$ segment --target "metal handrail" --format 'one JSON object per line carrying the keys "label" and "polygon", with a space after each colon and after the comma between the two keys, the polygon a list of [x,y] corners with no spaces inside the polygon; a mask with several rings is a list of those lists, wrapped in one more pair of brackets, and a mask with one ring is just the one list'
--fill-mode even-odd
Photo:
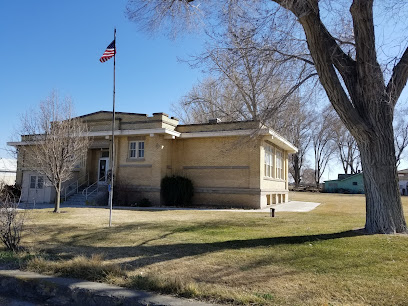
{"label": "metal handrail", "polygon": [[[68,196],[79,192],[79,188],[86,184],[89,185],[89,173],[87,173],[76,180],[76,181],[65,187],[64,188],[64,201],[66,201]],[[80,184],[78,183],[85,177],[88,179],[84,182]],[[77,186],[71,190],[67,192],[67,190],[69,190],[71,186]]]}
{"label": "metal handrail", "polygon": [[[99,184],[97,184],[101,181],[103,181],[105,180],[105,176],[102,177],[97,180],[97,181],[90,185],[82,191],[82,194],[85,195],[85,199],[87,200],[89,198],[87,197],[91,195],[95,192],[99,193]],[[95,185],[98,187],[92,191],[88,193],[88,189],[89,189]]]}

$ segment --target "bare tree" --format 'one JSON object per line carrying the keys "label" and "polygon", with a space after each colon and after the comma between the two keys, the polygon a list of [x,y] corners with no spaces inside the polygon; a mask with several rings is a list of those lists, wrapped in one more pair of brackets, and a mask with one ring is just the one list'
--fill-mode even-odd
{"label": "bare tree", "polygon": [[[338,119],[333,121],[332,126],[334,133],[338,156],[342,164],[343,168],[345,174],[349,173],[354,174],[358,173],[361,162],[360,155],[357,143],[354,138],[338,117]],[[408,122],[405,114],[408,110],[402,110],[396,113],[394,121],[394,139],[396,155],[396,164],[398,167],[403,156],[404,151],[408,145]]]}
{"label": "bare tree", "polygon": [[336,115],[331,110],[331,106],[326,106],[323,110],[321,114],[316,119],[313,123],[312,142],[313,147],[315,164],[314,171],[315,183],[317,188],[321,187],[320,186],[320,181],[323,174],[329,161],[333,154],[335,150],[334,141],[334,132],[332,128],[332,122]]}
{"label": "bare tree", "polygon": [[358,173],[361,162],[358,148],[357,143],[354,138],[347,129],[335,112],[332,108],[333,116],[333,121],[331,125],[333,132],[334,141],[337,149],[337,155],[342,165],[345,174],[348,174],[350,170],[350,174],[354,174]]}
{"label": "bare tree", "polygon": [[71,178],[73,174],[72,170],[79,164],[86,153],[89,146],[90,139],[87,135],[87,126],[78,118],[73,118],[73,108],[71,100],[68,98],[61,100],[54,91],[46,100],[41,102],[38,111],[28,111],[22,118],[21,124],[22,140],[28,144],[19,148],[23,150],[26,157],[24,166],[45,175],[56,191],[56,195],[54,212],[60,212],[60,196],[62,184]]}
{"label": "bare tree", "polygon": [[230,26],[225,34],[215,33],[208,35],[210,41],[207,45],[206,51],[199,55],[190,58],[189,64],[194,67],[205,67],[211,76],[192,89],[178,104],[173,106],[181,118],[205,120],[201,117],[210,114],[228,120],[256,120],[273,127],[276,123],[276,116],[289,100],[291,94],[302,84],[317,74],[294,64],[293,59],[283,59],[280,53],[276,51],[265,37],[260,37],[253,28],[244,28],[240,25]]}
{"label": "bare tree", "polygon": [[394,130],[395,132],[394,139],[396,151],[396,165],[399,166],[402,158],[403,158],[403,155],[404,151],[408,145],[408,121],[407,119],[408,109],[404,109],[397,113],[396,114],[394,124]]}
{"label": "bare tree", "polygon": [[307,166],[305,166],[302,172],[302,185],[309,187],[313,186],[314,187],[316,186],[315,175],[315,171],[314,169]]}
{"label": "bare tree", "polygon": [[218,80],[210,77],[208,77],[190,90],[178,103],[172,104],[171,109],[182,122],[186,124],[208,122],[208,119],[218,118],[224,121],[232,121],[245,120],[248,118],[242,114],[245,114],[236,96],[236,90],[230,83],[222,83]]}
{"label": "bare tree", "polygon": [[288,138],[298,149],[298,152],[290,155],[289,160],[289,171],[293,178],[294,179],[295,187],[299,187],[302,177],[302,169],[305,165],[306,159],[306,155],[310,146],[313,134],[312,129],[312,123],[317,117],[311,109],[305,104],[309,101],[304,101],[298,96],[292,96],[287,106],[281,114],[282,120],[280,121],[285,121],[284,126],[282,127],[284,136]]}
{"label": "bare tree", "polygon": [[[343,122],[358,144],[364,176],[366,195],[366,219],[365,230],[369,233],[407,233],[407,228],[399,192],[394,141],[393,121],[394,109],[408,78],[408,55],[407,40],[401,42],[403,48],[396,51],[396,55],[384,65],[380,65],[374,27],[374,0],[355,0],[347,2],[308,0],[271,0],[249,1],[240,0],[220,1],[209,1],[197,4],[198,0],[176,0],[168,1],[160,0],[144,1],[130,0],[128,7],[129,17],[134,18],[139,15],[150,20],[162,22],[166,25],[173,24],[179,25],[188,19],[193,20],[199,15],[204,17],[206,21],[218,20],[230,22],[230,20],[242,19],[269,33],[279,24],[277,31],[284,32],[293,24],[293,20],[297,21],[300,28],[293,32],[292,41],[297,41],[299,46],[305,40],[311,57],[301,57],[298,52],[292,53],[287,49],[281,52],[305,62],[311,62],[331,103]],[[351,24],[353,31],[352,35],[345,35],[346,40],[335,31],[330,32],[340,15],[344,25]],[[392,23],[392,15],[384,23]],[[206,15],[213,13],[213,19]],[[378,8],[377,12],[386,13]],[[349,12],[345,9],[349,4]],[[407,9],[401,5],[399,9]]]}

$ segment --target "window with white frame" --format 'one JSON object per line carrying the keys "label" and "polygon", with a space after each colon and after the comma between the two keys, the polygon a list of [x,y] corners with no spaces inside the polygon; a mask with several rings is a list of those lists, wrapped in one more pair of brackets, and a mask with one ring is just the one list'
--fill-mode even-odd
{"label": "window with white frame", "polygon": [[280,179],[284,179],[283,168],[283,155],[282,151],[276,150],[276,178]]}
{"label": "window with white frame", "polygon": [[264,170],[264,176],[269,177],[274,177],[273,174],[274,154],[273,150],[274,151],[273,147],[269,145],[265,145],[265,151]]}
{"label": "window with white frame", "polygon": [[30,188],[33,189],[43,189],[44,185],[44,177],[42,176],[30,176]]}
{"label": "window with white frame", "polygon": [[140,158],[144,158],[144,141],[132,141],[130,142],[129,143],[129,158],[136,159]]}

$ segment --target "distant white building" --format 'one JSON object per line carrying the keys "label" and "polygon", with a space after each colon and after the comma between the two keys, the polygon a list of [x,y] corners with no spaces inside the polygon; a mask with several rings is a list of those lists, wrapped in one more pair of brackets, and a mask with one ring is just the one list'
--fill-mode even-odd
{"label": "distant white building", "polygon": [[406,169],[398,171],[399,185],[401,195],[408,195],[408,169]]}
{"label": "distant white building", "polygon": [[0,158],[0,184],[13,185],[15,184],[16,178],[17,160],[15,159],[10,159]]}

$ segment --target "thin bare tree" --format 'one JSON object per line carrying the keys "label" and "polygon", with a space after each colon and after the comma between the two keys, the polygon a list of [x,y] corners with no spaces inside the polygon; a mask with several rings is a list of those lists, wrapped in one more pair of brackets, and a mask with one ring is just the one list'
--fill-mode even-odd
{"label": "thin bare tree", "polygon": [[295,187],[299,187],[302,179],[303,168],[306,162],[306,158],[311,142],[313,135],[313,123],[317,117],[317,115],[308,105],[308,100],[302,100],[299,95],[295,96],[292,96],[288,104],[280,114],[281,120],[283,126],[281,127],[283,135],[293,144],[298,148],[298,152],[294,153],[289,156],[289,173],[291,174],[295,184]]}
{"label": "thin bare tree", "polygon": [[292,59],[284,59],[265,37],[261,36],[252,28],[246,28],[241,25],[230,25],[226,33],[214,32],[208,35],[209,41],[204,52],[196,56],[192,56],[188,62],[193,67],[202,67],[211,76],[196,86],[172,108],[178,111],[180,118],[195,118],[203,120],[202,116],[207,114],[218,115],[221,119],[232,120],[256,120],[275,128],[278,114],[289,100],[291,94],[299,87],[317,74],[296,64]]}
{"label": "thin bare tree", "polygon": [[90,143],[90,139],[87,135],[87,126],[80,119],[73,116],[73,107],[71,99],[68,98],[60,99],[56,92],[52,92],[48,98],[40,103],[38,111],[29,111],[22,117],[21,126],[22,141],[27,143],[19,148],[25,152],[24,167],[45,175],[49,182],[55,189],[56,195],[54,212],[60,213],[60,196],[62,184],[72,178],[73,174],[73,170],[81,161],[85,156]]}
{"label": "thin bare tree", "polygon": [[408,107],[407,109],[403,109],[398,112],[395,117],[394,124],[394,130],[395,132],[394,139],[396,151],[396,165],[399,166],[404,155],[404,152],[408,145],[408,118],[407,120],[408,112]]}
{"label": "thin bare tree", "polygon": [[333,115],[333,121],[331,125],[333,132],[334,142],[336,146],[338,159],[341,163],[345,174],[356,174],[360,170],[359,168],[361,165],[360,154],[358,148],[357,143],[354,138],[348,130],[332,108]]}
{"label": "thin bare tree", "polygon": [[[394,141],[393,121],[394,109],[408,78],[408,50],[406,37],[401,38],[400,48],[393,48],[395,55],[379,64],[386,54],[378,55],[382,51],[376,43],[375,20],[375,14],[386,14],[387,10],[379,8],[374,11],[374,0],[332,1],[306,0],[267,0],[251,1],[239,0],[198,2],[198,0],[153,0],[149,1],[129,0],[128,17],[148,20],[155,24],[178,25],[190,21],[195,22],[200,16],[203,24],[214,21],[219,27],[223,22],[229,24],[241,19],[246,24],[250,24],[263,33],[268,33],[275,38],[285,35],[291,43],[277,45],[281,53],[289,58],[295,58],[313,66],[330,101],[339,116],[358,144],[364,176],[364,182],[366,194],[366,219],[365,230],[369,233],[407,233],[407,228],[399,192]],[[351,35],[339,35],[339,19],[341,25],[350,25],[352,30]],[[310,55],[301,56],[296,47],[306,42]],[[382,23],[386,25],[395,22],[390,14]],[[407,4],[398,6],[400,10],[407,9]],[[299,26],[290,31],[295,20]],[[378,0],[378,5],[384,4]],[[399,23],[405,22],[400,18]],[[342,27],[347,31],[348,27]]]}
{"label": "thin bare tree", "polygon": [[209,122],[207,120],[217,118],[223,121],[231,121],[246,120],[248,119],[245,112],[236,96],[237,95],[234,86],[229,83],[221,83],[219,80],[209,77],[195,85],[182,99],[171,105],[171,109],[175,114],[184,124],[201,123]]}
{"label": "thin bare tree", "polygon": [[320,188],[320,181],[330,159],[335,151],[334,138],[334,132],[332,128],[332,124],[334,117],[335,119],[336,114],[331,111],[331,106],[329,105],[323,109],[322,113],[318,115],[316,119],[312,124],[312,143],[314,154],[315,167],[314,168],[314,173],[316,188]]}

